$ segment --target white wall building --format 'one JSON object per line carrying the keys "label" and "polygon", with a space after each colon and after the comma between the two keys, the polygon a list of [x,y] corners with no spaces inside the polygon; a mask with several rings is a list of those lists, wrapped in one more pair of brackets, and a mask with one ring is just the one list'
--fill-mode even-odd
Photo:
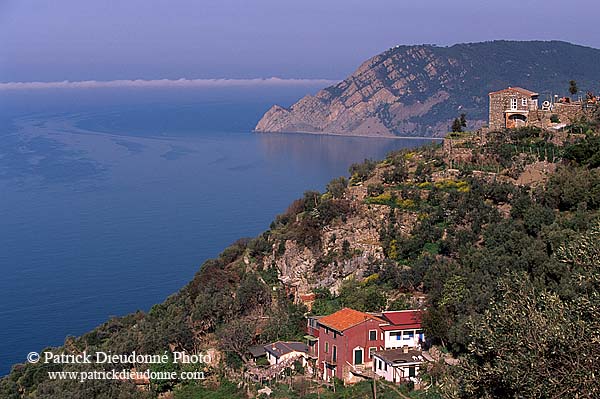
{"label": "white wall building", "polygon": [[394,383],[398,383],[411,381],[417,383],[421,366],[427,361],[420,350],[409,349],[407,346],[403,348],[380,351],[373,354],[373,371],[386,380]]}
{"label": "white wall building", "polygon": [[396,329],[384,331],[384,345],[385,349],[392,349],[401,348],[405,346],[413,348],[419,348],[422,342],[424,342],[425,337],[422,329],[408,329],[404,330]]}
{"label": "white wall building", "polygon": [[301,357],[303,366],[306,366],[309,349],[306,344],[299,342],[287,342],[279,341],[272,344],[265,345],[264,347],[267,359],[271,365],[279,364],[291,358]]}
{"label": "white wall building", "polygon": [[420,348],[422,343],[426,340],[421,325],[421,311],[417,310],[404,310],[402,311],[395,311],[383,312],[382,316],[388,323],[382,324],[380,327],[384,335],[384,349],[392,349],[401,348],[407,346],[413,348]]}

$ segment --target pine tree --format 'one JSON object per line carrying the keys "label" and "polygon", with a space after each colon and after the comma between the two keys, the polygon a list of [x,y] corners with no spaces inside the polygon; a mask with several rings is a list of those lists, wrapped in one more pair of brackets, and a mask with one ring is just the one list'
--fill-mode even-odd
{"label": "pine tree", "polygon": [[577,84],[577,83],[575,80],[571,80],[569,83],[570,86],[569,89],[570,94],[573,95],[577,94],[579,90]]}
{"label": "pine tree", "polygon": [[462,132],[462,128],[463,126],[460,119],[459,118],[455,118],[452,125],[452,132]]}

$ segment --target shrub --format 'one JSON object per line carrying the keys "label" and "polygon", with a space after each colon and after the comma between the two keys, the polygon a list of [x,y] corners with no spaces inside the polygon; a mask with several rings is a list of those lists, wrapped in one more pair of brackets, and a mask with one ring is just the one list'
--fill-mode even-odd
{"label": "shrub", "polygon": [[365,159],[362,163],[355,163],[350,166],[349,171],[351,178],[350,184],[357,184],[368,179],[372,173],[375,169],[377,163],[369,159]]}
{"label": "shrub", "polygon": [[367,195],[370,197],[378,196],[384,193],[384,189],[383,185],[379,184],[371,184],[367,186]]}
{"label": "shrub", "polygon": [[333,198],[342,198],[345,192],[348,182],[345,177],[340,177],[334,179],[327,184],[327,191],[331,194]]}

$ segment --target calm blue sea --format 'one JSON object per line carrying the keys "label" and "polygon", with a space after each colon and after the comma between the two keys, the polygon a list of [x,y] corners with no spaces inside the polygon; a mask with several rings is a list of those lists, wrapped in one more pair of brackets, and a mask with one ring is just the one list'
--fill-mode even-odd
{"label": "calm blue sea", "polygon": [[201,264],[239,238],[252,236],[267,229],[273,217],[307,189],[322,190],[329,179],[346,174],[349,164],[368,158],[380,158],[393,149],[423,144],[422,140],[400,140],[288,134],[255,134],[250,131],[265,110],[273,103],[290,104],[306,93],[316,91],[316,87],[272,88],[256,89],[77,89],[0,93],[0,375],[8,373],[12,364],[24,361],[27,353],[63,343],[66,335],[80,335],[114,315],[123,315],[159,303],[190,280]]}

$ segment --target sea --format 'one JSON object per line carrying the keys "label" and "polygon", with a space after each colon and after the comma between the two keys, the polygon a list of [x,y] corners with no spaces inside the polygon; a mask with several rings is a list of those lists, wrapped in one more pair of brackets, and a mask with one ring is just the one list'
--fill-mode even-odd
{"label": "sea", "polygon": [[76,88],[0,91],[0,375],[8,374],[13,364],[24,362],[29,352],[63,344],[65,336],[79,336],[110,318],[141,310],[145,311],[185,285],[207,259],[217,256],[225,247],[243,237],[252,237],[267,229],[271,221],[306,190],[323,190],[330,179],[348,175],[348,165],[368,158],[380,159],[393,150],[427,144],[430,140],[366,138],[303,134],[267,134],[251,132],[261,115],[274,103],[288,106],[304,95],[316,92],[317,87],[298,85],[265,87],[167,88]]}

